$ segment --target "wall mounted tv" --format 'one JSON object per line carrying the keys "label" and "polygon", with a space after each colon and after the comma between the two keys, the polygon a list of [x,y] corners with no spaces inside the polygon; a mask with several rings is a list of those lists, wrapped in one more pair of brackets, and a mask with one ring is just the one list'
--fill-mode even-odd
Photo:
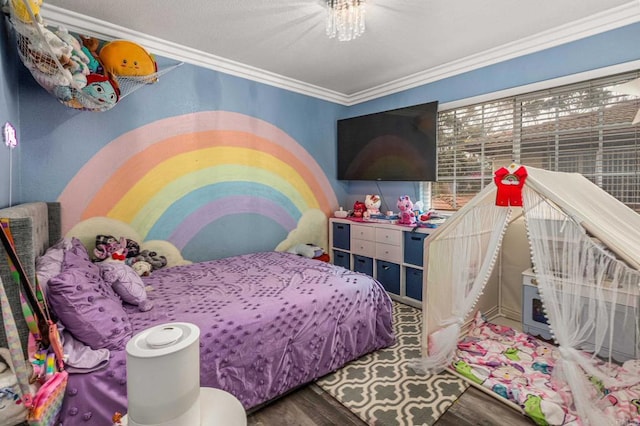
{"label": "wall mounted tv", "polygon": [[337,180],[405,181],[436,181],[437,158],[436,151],[438,101],[345,119],[337,120]]}

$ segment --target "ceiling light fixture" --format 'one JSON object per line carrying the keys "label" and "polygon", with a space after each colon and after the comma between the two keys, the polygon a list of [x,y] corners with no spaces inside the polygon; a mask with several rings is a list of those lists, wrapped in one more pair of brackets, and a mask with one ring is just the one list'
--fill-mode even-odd
{"label": "ceiling light fixture", "polygon": [[339,41],[349,41],[358,37],[365,31],[365,0],[327,0],[327,19],[326,32],[330,39],[337,37]]}

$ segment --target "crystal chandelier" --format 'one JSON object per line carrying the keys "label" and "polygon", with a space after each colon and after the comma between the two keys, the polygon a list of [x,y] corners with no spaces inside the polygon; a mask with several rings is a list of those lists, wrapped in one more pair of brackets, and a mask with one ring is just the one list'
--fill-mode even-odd
{"label": "crystal chandelier", "polygon": [[364,32],[365,28],[365,0],[327,0],[327,18],[326,33],[331,39],[337,36],[340,41],[348,41],[356,38]]}

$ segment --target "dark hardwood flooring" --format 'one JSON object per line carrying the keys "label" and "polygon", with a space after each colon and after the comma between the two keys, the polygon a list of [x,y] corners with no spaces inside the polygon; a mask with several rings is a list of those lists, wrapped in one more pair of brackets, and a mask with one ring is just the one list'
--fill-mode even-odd
{"label": "dark hardwood flooring", "polygon": [[[248,426],[368,426],[364,422],[315,384],[310,384],[295,391],[250,414],[247,422]],[[474,387],[470,387],[433,426],[533,426],[534,422],[517,411]],[[408,424],[405,426],[418,426]]]}

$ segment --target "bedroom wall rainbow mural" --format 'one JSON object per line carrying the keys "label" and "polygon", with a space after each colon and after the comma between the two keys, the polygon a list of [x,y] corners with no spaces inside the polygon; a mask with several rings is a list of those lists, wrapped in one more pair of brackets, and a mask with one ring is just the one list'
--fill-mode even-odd
{"label": "bedroom wall rainbow mural", "polygon": [[[307,209],[318,209],[328,214],[338,206],[336,196],[324,172],[310,154],[290,136],[270,123],[243,114],[223,111],[206,111],[166,118],[146,125],[124,134],[106,145],[84,165],[64,189],[58,200],[65,206],[63,217],[63,234],[80,221],[92,217],[103,216],[127,222],[147,240],[157,239],[168,240],[182,250],[214,223],[223,218],[244,221],[270,223],[284,236],[294,228]],[[280,241],[273,241],[273,248]]]}

